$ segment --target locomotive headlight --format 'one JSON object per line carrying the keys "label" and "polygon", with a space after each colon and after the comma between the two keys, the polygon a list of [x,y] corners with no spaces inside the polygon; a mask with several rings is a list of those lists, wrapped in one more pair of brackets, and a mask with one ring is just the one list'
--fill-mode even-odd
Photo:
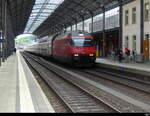
{"label": "locomotive headlight", "polygon": [[78,54],[74,54],[75,57],[78,57],[80,55]]}
{"label": "locomotive headlight", "polygon": [[93,54],[89,54],[89,56],[93,57],[95,55]]}

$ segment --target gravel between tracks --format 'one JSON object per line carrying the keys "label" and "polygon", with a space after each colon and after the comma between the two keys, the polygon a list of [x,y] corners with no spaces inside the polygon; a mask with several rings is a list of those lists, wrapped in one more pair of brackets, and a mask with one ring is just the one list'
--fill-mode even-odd
{"label": "gravel between tracks", "polygon": [[[91,98],[88,94],[73,87],[73,85],[69,85],[68,83],[66,87],[66,82],[61,79],[57,77],[56,78],[56,74],[55,77],[53,73],[53,75],[41,66],[36,63],[35,64],[33,60],[32,62],[28,61],[33,64],[31,65],[33,66],[34,64],[34,68],[37,69],[38,73],[39,71],[41,75],[42,73],[43,79],[45,74],[45,80],[50,84],[48,85],[52,85],[50,86],[60,94],[58,95],[62,95],[65,100],[69,103],[69,102],[72,104],[70,104],[72,108],[73,108],[75,112],[100,112],[98,113],[103,112],[114,112],[114,111],[104,105],[104,106],[101,104],[96,100],[96,101],[92,98],[91,100]],[[49,77],[49,78],[46,77],[50,76]]]}
{"label": "gravel between tracks", "polygon": [[[114,82],[103,78],[101,78],[101,74],[98,75],[100,76],[93,76],[86,73],[86,71],[84,74],[84,71],[80,70],[81,71],[73,70],[72,71],[81,75],[83,75],[87,78],[94,81],[107,86],[107,87],[112,88],[117,91],[126,95],[128,95],[128,96],[133,98],[137,100],[150,105],[150,94],[140,91],[139,91],[136,89],[131,88],[127,86],[117,83]],[[112,77],[110,76],[110,78],[114,78]]]}
{"label": "gravel between tracks", "polygon": [[[94,95],[100,98],[104,101],[108,103],[122,112],[146,112],[146,110],[143,110],[143,109],[136,106],[132,104],[128,103],[125,101],[121,99],[116,97],[109,93],[97,88],[97,87],[94,86],[86,82],[82,79],[76,78],[75,77],[71,75],[66,73],[67,72],[60,71],[59,74],[66,75],[66,78],[67,80],[77,84],[81,85],[82,87],[83,88],[90,92]],[[48,65],[49,63],[49,66],[52,65],[50,62],[44,61],[43,63],[47,64]],[[69,77],[71,78],[68,78]]]}
{"label": "gravel between tracks", "polygon": [[35,77],[35,78],[39,84],[43,91],[47,97],[49,101],[49,102],[52,106],[56,113],[71,113],[71,112],[68,108],[67,106],[66,108],[66,106],[63,102],[56,94],[45,82],[35,69],[33,69],[33,67],[26,61],[33,74]]}
{"label": "gravel between tracks", "polygon": [[[77,76],[76,77],[71,75],[72,74],[68,74],[71,76],[67,76],[65,77],[69,77],[71,78],[66,78],[67,80],[80,85],[85,89],[90,92],[94,94],[92,95],[95,95],[100,98],[104,100],[106,102],[119,110],[119,111],[124,112],[145,112],[145,110],[143,110],[143,109],[136,106],[132,104],[128,103],[125,101],[116,97],[111,94],[104,91],[92,85],[91,85],[88,83],[84,81],[79,79],[80,78],[76,78]],[[60,71],[59,73],[62,75],[67,75],[66,71],[65,73]],[[46,65],[47,64],[51,65],[52,64],[46,61]]]}

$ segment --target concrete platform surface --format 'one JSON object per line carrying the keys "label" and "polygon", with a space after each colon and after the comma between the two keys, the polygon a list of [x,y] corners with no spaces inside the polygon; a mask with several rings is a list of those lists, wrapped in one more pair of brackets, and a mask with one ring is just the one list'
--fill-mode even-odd
{"label": "concrete platform surface", "polygon": [[49,103],[47,98],[43,92],[40,86],[37,82],[32,73],[25,62],[23,58],[18,51],[17,54],[9,57],[5,63],[2,63],[2,65],[0,68],[0,112],[8,113],[13,112],[17,112],[34,113],[38,112],[45,113],[43,112],[53,113],[55,112],[50,103]]}
{"label": "concrete platform surface", "polygon": [[140,71],[143,72],[141,71],[145,72],[149,72],[150,74],[150,62],[144,63],[138,63],[134,62],[126,63],[120,63],[117,61],[113,61],[109,59],[99,58],[97,58],[96,63],[98,63],[108,65],[120,67],[122,67],[134,70]]}

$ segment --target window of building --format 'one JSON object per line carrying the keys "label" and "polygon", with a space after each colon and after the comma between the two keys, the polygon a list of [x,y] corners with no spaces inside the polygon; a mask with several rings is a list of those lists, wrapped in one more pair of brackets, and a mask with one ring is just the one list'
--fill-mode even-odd
{"label": "window of building", "polygon": [[146,34],[145,36],[145,40],[149,40],[149,34]]}
{"label": "window of building", "polygon": [[129,23],[129,11],[127,9],[125,12],[125,25],[128,25]]}
{"label": "window of building", "polygon": [[130,37],[126,36],[125,41],[125,48],[129,48],[129,38]]}
{"label": "window of building", "polygon": [[136,50],[137,44],[136,46],[137,42],[137,39],[135,35],[133,37],[133,50],[136,51]]}
{"label": "window of building", "polygon": [[135,7],[133,8],[132,9],[132,24],[136,24],[136,7]]}
{"label": "window of building", "polygon": [[145,9],[144,7],[145,11],[145,21],[149,21],[149,3],[145,3]]}

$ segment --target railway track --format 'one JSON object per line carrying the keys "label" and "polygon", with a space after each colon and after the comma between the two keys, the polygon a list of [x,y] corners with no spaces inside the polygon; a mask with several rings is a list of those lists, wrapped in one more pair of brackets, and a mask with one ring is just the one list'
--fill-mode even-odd
{"label": "railway track", "polygon": [[[60,70],[59,70],[55,67],[52,64],[51,66],[49,65],[41,59],[32,55],[30,55],[27,53],[23,53],[24,58],[25,58],[32,67],[37,70],[37,71],[45,81],[57,94],[63,101],[68,107],[71,111],[75,113],[80,112],[90,112],[88,113],[97,112],[101,113],[108,112],[120,112],[119,110],[114,107],[110,105],[104,101],[91,94],[86,90],[78,85],[67,80],[66,79],[66,75],[63,73],[60,74]],[[69,75],[67,75],[67,78],[69,78]]]}
{"label": "railway track", "polygon": [[83,70],[81,71],[87,74],[95,76],[101,78],[117,83],[127,86],[131,88],[136,89],[138,90],[149,94],[150,92],[150,82],[143,81],[138,79],[136,79],[133,77],[129,77],[125,75],[123,75],[113,72],[108,71],[101,69],[93,69],[95,70],[89,69],[91,70]]}
{"label": "railway track", "polygon": [[[89,69],[74,70],[74,69],[72,70],[66,67],[65,68],[69,70],[74,71],[77,73],[79,72],[83,73],[84,76],[84,73],[89,75],[105,79],[106,80],[112,81],[112,82],[126,86],[130,88],[137,89],[135,90],[141,91],[145,93],[150,93],[150,77],[148,76],[143,75],[139,75],[131,73],[127,74],[129,73],[125,72],[121,71],[122,72],[113,69],[112,71],[112,69],[108,69],[101,67],[97,66],[99,67],[93,68],[95,69],[91,69],[87,70]],[[118,72],[115,72],[116,71]]]}
{"label": "railway track", "polygon": [[[49,70],[43,74],[51,75],[55,74],[55,76],[60,76],[60,78],[65,80],[77,87],[82,89],[83,90],[87,93],[92,95],[95,98],[99,100],[105,104],[106,105],[112,108],[116,112],[149,112],[150,110],[150,105],[147,104],[147,102],[144,102],[140,100],[135,100],[131,97],[128,97],[128,93],[127,95],[122,94],[122,92],[120,93],[115,90],[111,89],[113,87],[108,88],[104,85],[96,81],[93,81],[93,79],[88,79],[85,75],[79,74],[82,73],[81,72],[85,74],[86,73],[82,70],[75,72],[71,70],[75,68],[68,69],[67,67],[60,65],[59,66],[46,60],[40,57],[34,56],[30,54],[30,58],[32,56],[30,59],[34,60],[35,62],[43,66],[47,69],[47,70]],[[53,72],[53,74],[47,74],[48,71],[51,72]],[[90,76],[89,72],[88,74],[87,72],[86,74]],[[109,77],[110,79],[110,74]],[[39,68],[38,66],[37,68]],[[79,71],[80,73],[78,73]],[[95,77],[97,77],[96,75]],[[89,112],[91,112],[90,110]],[[32,62],[31,63],[32,65]]]}
{"label": "railway track", "polygon": [[[109,75],[109,73],[106,75],[106,74],[101,73],[100,71],[99,72],[96,70],[93,71],[91,68],[90,71],[89,71],[89,69],[88,70],[86,69],[86,71],[84,71],[85,69],[81,69],[81,70],[74,70],[73,68],[71,71],[73,71],[75,73],[79,74],[79,75],[81,75],[87,78],[86,79],[88,79],[96,83],[93,86],[95,86],[95,87],[99,88],[98,85],[102,85],[102,87],[100,87],[100,88],[103,88],[103,86],[108,88],[104,90],[107,90],[107,89],[113,89],[109,91],[111,93],[116,96],[118,92],[120,93],[123,94],[123,96],[121,95],[119,96],[119,98],[123,99],[124,100],[131,103],[131,104],[134,104],[132,100],[131,101],[130,100],[129,101],[127,100],[127,95],[129,97],[129,100],[130,98],[132,99],[132,98],[137,101],[134,101],[135,102],[138,103],[138,104],[135,104],[137,106],[137,105],[139,106],[142,107],[142,105],[139,105],[139,103],[141,102],[141,103],[144,103],[147,104],[146,107],[142,109],[146,109],[146,107],[148,108],[149,107],[150,108],[149,104],[150,105],[150,102],[149,99],[150,99],[150,95],[148,91],[149,87],[148,88],[144,88],[148,90],[143,90],[143,88],[141,89],[136,82],[133,81],[133,82],[130,82],[130,80],[127,81],[127,80],[124,80],[124,79],[118,79],[119,77],[113,77],[111,75]],[[141,87],[145,86],[145,85],[141,85]],[[110,91],[116,90],[114,91],[114,93]],[[89,72],[92,72],[92,73],[89,73]],[[117,78],[116,81],[115,78]],[[129,85],[129,82],[131,85]],[[139,103],[137,102],[140,101]],[[96,75],[95,73],[97,73]],[[144,84],[143,82],[142,84]],[[116,91],[117,93],[115,93]],[[150,112],[147,110],[148,112]],[[104,70],[102,69],[102,70]],[[120,78],[122,78],[120,77]],[[126,95],[124,96],[124,95]],[[123,105],[123,103],[122,104]],[[88,72],[89,71],[89,72]],[[135,87],[134,87],[135,86]],[[138,87],[137,86],[138,86]],[[116,95],[115,95],[116,94]],[[118,97],[118,96],[117,97]],[[119,100],[118,100],[119,101]]]}

